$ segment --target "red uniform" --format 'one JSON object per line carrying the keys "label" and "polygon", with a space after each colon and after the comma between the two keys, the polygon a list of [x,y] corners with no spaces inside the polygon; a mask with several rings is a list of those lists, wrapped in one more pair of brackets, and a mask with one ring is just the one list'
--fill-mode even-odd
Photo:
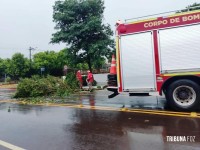
{"label": "red uniform", "polygon": [[76,75],[77,80],[80,80],[78,81],[83,82],[81,73],[78,71]]}
{"label": "red uniform", "polygon": [[88,82],[93,82],[94,81],[93,76],[94,75],[90,72],[88,72],[87,79]]}

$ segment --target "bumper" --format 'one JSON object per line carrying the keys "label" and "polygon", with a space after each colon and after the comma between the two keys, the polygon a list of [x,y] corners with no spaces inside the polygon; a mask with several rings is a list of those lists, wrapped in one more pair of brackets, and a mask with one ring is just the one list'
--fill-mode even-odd
{"label": "bumper", "polygon": [[112,94],[108,96],[108,98],[112,98],[118,95],[119,94],[118,91],[118,87],[113,87],[109,86],[108,88],[107,86],[107,90],[113,92]]}

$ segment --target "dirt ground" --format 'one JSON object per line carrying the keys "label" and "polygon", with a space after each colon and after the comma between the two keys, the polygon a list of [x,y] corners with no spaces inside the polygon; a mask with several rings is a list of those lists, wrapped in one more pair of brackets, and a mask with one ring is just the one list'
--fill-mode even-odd
{"label": "dirt ground", "polygon": [[15,88],[13,89],[17,88],[17,84],[0,84],[0,89],[12,89]]}

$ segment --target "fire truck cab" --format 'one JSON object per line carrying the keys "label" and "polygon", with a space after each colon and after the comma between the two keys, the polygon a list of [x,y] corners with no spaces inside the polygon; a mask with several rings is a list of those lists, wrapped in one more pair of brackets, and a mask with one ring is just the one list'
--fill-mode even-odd
{"label": "fire truck cab", "polygon": [[116,43],[117,75],[116,86],[108,85],[108,90],[113,91],[115,95],[122,92],[127,92],[131,96],[148,96],[155,92],[159,95],[164,94],[170,107],[175,110],[182,111],[192,111],[200,107],[200,10],[196,11],[192,11],[181,13],[175,13],[172,15],[145,19],[132,22],[118,23],[116,31]]}

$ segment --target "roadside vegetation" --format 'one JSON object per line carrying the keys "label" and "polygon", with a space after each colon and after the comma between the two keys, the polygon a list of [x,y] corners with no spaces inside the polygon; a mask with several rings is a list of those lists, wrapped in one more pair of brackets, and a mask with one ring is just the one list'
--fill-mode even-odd
{"label": "roadside vegetation", "polygon": [[[80,94],[81,90],[79,89],[79,85],[74,72],[69,72],[64,80],[61,78],[48,75],[49,76],[44,77],[38,76],[40,75],[35,75],[30,78],[24,78],[20,79],[14,98],[16,98],[20,100],[30,101],[31,102],[38,101],[43,102],[51,100],[52,101],[56,99],[65,98],[71,95],[72,94]],[[94,85],[96,85],[96,81],[95,80]]]}
{"label": "roadside vegetation", "polygon": [[74,73],[69,73],[66,78],[66,80],[64,80],[60,78],[48,75],[49,76],[40,78],[42,77],[36,75],[29,78],[20,79],[20,81],[17,87],[17,90],[14,96],[14,98],[18,98],[19,100],[23,100],[32,102],[37,101],[43,102],[47,100],[53,100],[57,98],[63,98],[70,95],[71,94],[79,92],[78,85],[78,83],[74,77],[75,76]]}
{"label": "roadside vegetation", "polygon": [[64,96],[74,91],[73,87],[72,87],[65,82],[67,81],[62,81],[62,79],[56,77],[50,76],[44,77],[42,78],[38,76],[32,76],[34,77],[21,79],[17,87],[17,91],[14,97],[17,98],[37,97],[42,97],[42,96],[46,97],[51,96]]}

